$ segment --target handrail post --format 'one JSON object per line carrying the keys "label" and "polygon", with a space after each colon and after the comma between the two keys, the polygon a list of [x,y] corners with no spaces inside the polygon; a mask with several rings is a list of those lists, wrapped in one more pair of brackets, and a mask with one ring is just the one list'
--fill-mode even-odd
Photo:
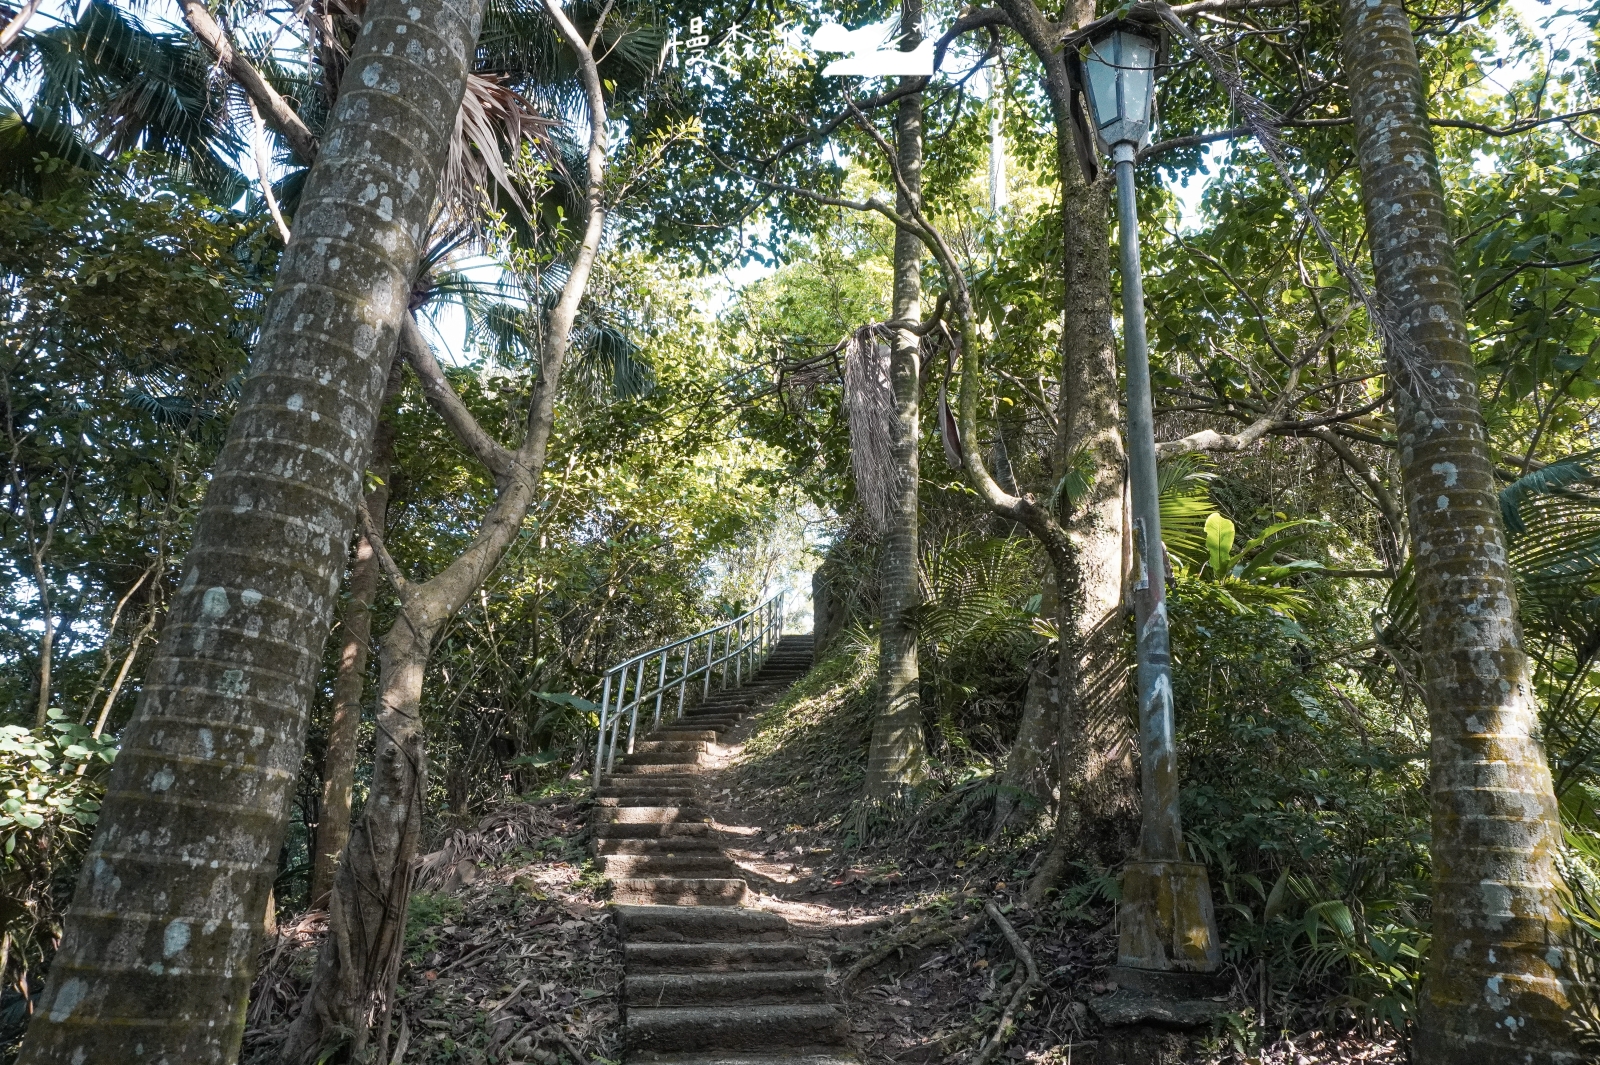
{"label": "handrail post", "polygon": [[636,671],[634,696],[629,723],[629,734],[626,754],[634,754],[638,711],[643,698],[644,670],[645,660],[641,658]]}
{"label": "handrail post", "polygon": [[599,728],[595,755],[594,784],[597,789],[601,783],[602,762],[606,745],[605,741],[607,725],[607,710],[611,689],[612,673],[608,671],[604,676],[602,696],[602,701],[600,705]]}
{"label": "handrail post", "polygon": [[690,650],[693,640],[684,642],[683,648],[682,663],[680,667],[680,675],[678,683],[678,703],[676,719],[681,719],[684,711],[686,688],[689,676],[689,666],[691,655]]}
{"label": "handrail post", "polygon": [[743,683],[743,671],[744,657],[747,645],[744,634],[744,620],[740,619],[735,624],[735,636],[737,644],[737,649],[735,653],[735,688],[741,687]]}
{"label": "handrail post", "polygon": [[606,772],[612,772],[614,768],[614,760],[620,734],[621,720],[626,698],[629,671],[622,669],[618,674],[618,688],[611,715],[611,736],[608,746]]}
{"label": "handrail post", "polygon": [[705,666],[702,699],[704,700],[709,698],[711,679],[712,662],[714,655],[715,633],[707,633],[707,653]]}
{"label": "handrail post", "polygon": [[728,651],[731,644],[731,627],[723,629],[723,652],[719,662],[719,686],[721,690],[727,690],[727,673]]}
{"label": "handrail post", "polygon": [[655,705],[654,709],[652,729],[659,726],[664,693],[668,652],[664,650],[660,653]]}

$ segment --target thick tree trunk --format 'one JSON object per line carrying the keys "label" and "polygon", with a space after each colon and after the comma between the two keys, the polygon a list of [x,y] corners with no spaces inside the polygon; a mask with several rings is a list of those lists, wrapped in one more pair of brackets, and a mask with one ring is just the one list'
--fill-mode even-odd
{"label": "thick tree trunk", "polygon": [[377,410],[479,28],[478,0],[373,0],[320,156],[312,169],[238,410],[216,465],[160,645],[125,736],[47,986],[18,1060],[25,1063],[231,1062],[240,1044],[258,937],[303,750],[306,715],[344,564]]}
{"label": "thick tree trunk", "polygon": [[407,320],[401,342],[429,400],[460,441],[496,476],[497,498],[468,548],[437,575],[416,586],[406,581],[390,559],[375,526],[364,530],[401,600],[400,614],[382,640],[377,745],[371,794],[341,858],[329,900],[329,926],[310,991],[281,1053],[287,1063],[314,1061],[334,1040],[348,1035],[352,1060],[361,1060],[376,1025],[379,1059],[386,1059],[388,1023],[404,940],[407,910],[427,782],[426,735],[420,712],[425,672],[437,634],[488,579],[517,538],[540,481],[555,414],[555,402],[577,312],[599,249],[607,215],[602,197],[607,135],[607,114],[595,59],[555,0],[546,0],[546,9],[577,58],[590,118],[586,181],[587,218],[560,296],[549,313],[526,434],[515,453],[507,451],[484,431],[449,386],[414,322]]}
{"label": "thick tree trunk", "polygon": [[[896,404],[891,449],[895,470],[880,560],[880,695],[870,745],[865,790],[869,798],[888,799],[920,780],[925,768],[925,743],[922,733],[916,609],[920,602],[918,524],[920,421],[920,339],[911,329],[896,329],[891,351],[890,374]],[[897,209],[904,215],[920,207],[923,123],[921,93],[912,93],[900,100],[896,120],[896,147],[899,166],[906,188],[899,191]],[[894,247],[892,315],[896,321],[914,321],[920,317],[922,243],[914,233],[898,228]],[[921,0],[903,0],[902,15],[903,47],[913,47],[920,40]]]}
{"label": "thick tree trunk", "polygon": [[[1037,896],[1051,889],[1071,855],[1082,853],[1107,863],[1121,858],[1137,808],[1137,786],[1127,754],[1126,665],[1122,642],[1124,563],[1124,454],[1110,289],[1108,183],[1087,181],[1079,164],[1080,147],[1072,117],[1071,90],[1057,29],[1031,0],[1000,0],[1001,8],[1041,63],[1057,141],[1057,163],[1061,182],[1064,295],[1057,445],[1051,466],[1058,479],[1084,454],[1090,487],[1066,521],[1076,571],[1069,580],[1058,574],[1063,590],[1058,619],[1064,647],[1080,657],[1069,672],[1078,682],[1063,687],[1054,740],[1060,775],[1060,798],[1053,849],[1029,889]],[[1094,17],[1093,4],[1077,0],[1064,13],[1069,22],[1077,25]]]}
{"label": "thick tree trunk", "polygon": [[1563,839],[1521,635],[1442,188],[1426,111],[1426,92],[1407,13],[1398,0],[1344,0],[1342,50],[1356,131],[1364,208],[1383,313],[1389,318],[1389,370],[1397,387],[1401,472],[1410,527],[1430,718],[1434,881],[1432,950],[1419,1008],[1414,1060],[1424,1065],[1464,1062],[1485,1065],[1578,1062],[1566,1017],[1572,969],[1554,859]]}
{"label": "thick tree trunk", "polygon": [[[354,774],[371,634],[371,611],[380,575],[373,543],[358,531],[350,571],[349,596],[340,628],[343,642],[335,684],[333,706],[323,767],[323,785],[316,835],[310,898],[312,908],[325,908],[338,862],[350,835]],[[388,421],[380,421],[375,436],[373,454],[368,467],[377,481],[366,494],[366,504],[373,526],[382,531],[386,517],[394,432]],[[391,374],[391,387],[398,375]]]}
{"label": "thick tree trunk", "polygon": [[[1030,667],[1021,721],[1001,772],[1001,789],[996,798],[990,838],[996,837],[1003,830],[1025,794],[1047,802],[1056,768],[1054,756],[1061,698],[1058,674],[1059,653],[1038,655]],[[1059,612],[1059,599],[1053,570],[1047,570],[1042,585],[1040,616],[1055,619]]]}

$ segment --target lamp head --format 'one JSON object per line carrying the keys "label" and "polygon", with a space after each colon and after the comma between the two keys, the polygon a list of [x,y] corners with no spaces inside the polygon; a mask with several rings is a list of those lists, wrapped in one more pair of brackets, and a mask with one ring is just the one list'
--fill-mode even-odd
{"label": "lamp head", "polygon": [[1155,72],[1163,47],[1163,38],[1159,28],[1130,19],[1111,23],[1087,39],[1080,59],[1083,87],[1089,103],[1092,126],[1101,149],[1115,159],[1128,158],[1149,144]]}

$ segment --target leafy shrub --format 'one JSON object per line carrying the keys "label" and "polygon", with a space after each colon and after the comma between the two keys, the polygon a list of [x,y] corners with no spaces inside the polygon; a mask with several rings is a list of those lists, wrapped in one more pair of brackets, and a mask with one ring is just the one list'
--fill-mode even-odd
{"label": "leafy shrub", "polygon": [[[38,990],[40,973],[59,936],[61,915],[98,810],[105,769],[115,757],[115,742],[65,718],[61,711],[52,709],[48,723],[39,730],[12,725],[0,727],[0,843],[0,954],[7,986]],[[0,1023],[8,1037],[19,1035],[27,1003],[20,999]]]}
{"label": "leafy shrub", "polygon": [[1178,719],[1183,747],[1185,829],[1189,844],[1210,867],[1226,954],[1262,1017],[1292,1029],[1318,1015],[1403,1026],[1410,1020],[1428,940],[1428,839],[1425,732],[1363,686],[1354,650],[1365,635],[1365,614],[1345,599],[1323,594],[1296,620],[1264,610],[1240,612],[1226,590],[1213,582],[1180,575],[1171,597]]}

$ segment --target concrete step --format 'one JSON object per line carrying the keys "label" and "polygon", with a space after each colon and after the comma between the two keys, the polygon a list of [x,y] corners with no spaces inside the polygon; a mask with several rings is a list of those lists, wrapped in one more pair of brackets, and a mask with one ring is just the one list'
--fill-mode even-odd
{"label": "concrete step", "polygon": [[618,757],[616,761],[616,766],[627,765],[698,765],[704,756],[702,751],[673,750],[665,751],[641,751],[636,748],[636,752]]}
{"label": "concrete step", "polygon": [[694,1005],[749,1005],[771,1003],[801,1004],[826,1002],[825,973],[821,970],[801,970],[739,971],[626,975],[623,986],[624,1000],[631,1005],[643,1005],[651,1008]]}
{"label": "concrete step", "polygon": [[637,1052],[629,1056],[630,1065],[860,1065],[860,1060],[844,1048],[820,1046],[791,1048],[777,1053],[765,1053],[713,1050],[678,1052]]}
{"label": "concrete step", "polygon": [[752,941],[781,942],[790,940],[788,924],[781,915],[735,907],[683,907],[656,905],[614,905],[622,939],[628,943],[673,943],[677,944],[728,943]]}
{"label": "concrete step", "polygon": [[636,905],[661,905],[683,907],[698,907],[702,906],[725,907],[741,905],[749,890],[744,879],[723,878],[628,877],[613,879],[613,901]]}
{"label": "concrete step", "polygon": [[597,838],[595,850],[598,856],[621,855],[649,855],[670,856],[682,854],[724,854],[719,840],[708,834],[703,836],[674,836],[662,838],[624,837]]}
{"label": "concrete step", "polygon": [[660,764],[656,763],[635,763],[619,757],[613,768],[614,775],[642,776],[683,775],[687,764],[680,762]]}
{"label": "concrete step", "polygon": [[692,805],[698,796],[696,790],[688,788],[640,788],[631,790],[619,790],[598,795],[595,800],[595,807],[649,806],[664,805]]}
{"label": "concrete step", "polygon": [[664,738],[668,742],[701,742],[708,745],[715,744],[717,736],[716,730],[698,729],[690,722],[668,722],[650,736],[654,738],[648,742],[655,742]]}
{"label": "concrete step", "polygon": [[761,971],[798,969],[806,966],[806,946],[796,942],[718,942],[684,943],[629,942],[624,944],[625,968],[628,973],[718,971]]}
{"label": "concrete step", "polygon": [[635,793],[645,789],[697,789],[702,779],[697,772],[648,774],[648,779],[644,776],[631,773],[619,776],[608,775],[602,779],[600,794],[607,794],[609,789],[617,789],[624,792]]}
{"label": "concrete step", "polygon": [[696,804],[684,805],[663,805],[597,806],[591,810],[591,824],[668,824],[708,821],[708,815],[704,809]]}
{"label": "concrete step", "polygon": [[593,829],[596,839],[673,839],[685,837],[710,837],[711,825],[706,822],[651,823],[603,823],[594,825]]}
{"label": "concrete step", "polygon": [[683,853],[635,854],[600,855],[600,863],[603,874],[612,880],[660,877],[685,878],[730,878],[739,875],[739,868],[719,850]]}
{"label": "concrete step", "polygon": [[843,1013],[830,1004],[801,1004],[797,1005],[701,1006],[662,1008],[628,1008],[623,1042],[628,1051],[747,1050],[770,1050],[776,1046],[826,1046],[846,1043],[849,1026]]}
{"label": "concrete step", "polygon": [[653,753],[684,752],[698,754],[708,752],[711,742],[692,740],[685,738],[675,738],[670,740],[648,739],[636,742],[635,753]]}

